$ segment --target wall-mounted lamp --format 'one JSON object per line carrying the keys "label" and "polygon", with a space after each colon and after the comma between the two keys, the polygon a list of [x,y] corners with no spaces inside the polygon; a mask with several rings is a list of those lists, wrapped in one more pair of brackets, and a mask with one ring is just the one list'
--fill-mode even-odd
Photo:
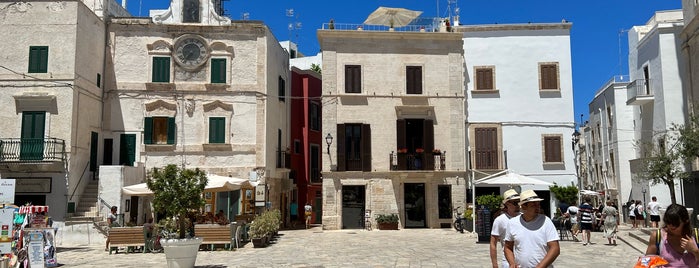
{"label": "wall-mounted lamp", "polygon": [[330,145],[332,144],[333,138],[330,133],[328,133],[325,138],[325,139],[327,146],[327,153],[330,154]]}

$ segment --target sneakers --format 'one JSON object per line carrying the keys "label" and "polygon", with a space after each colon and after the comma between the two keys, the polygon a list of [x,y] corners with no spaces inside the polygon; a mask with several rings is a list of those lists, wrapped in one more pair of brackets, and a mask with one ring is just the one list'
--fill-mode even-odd
{"label": "sneakers", "polygon": [[585,242],[584,241],[583,246],[585,246],[589,243]]}

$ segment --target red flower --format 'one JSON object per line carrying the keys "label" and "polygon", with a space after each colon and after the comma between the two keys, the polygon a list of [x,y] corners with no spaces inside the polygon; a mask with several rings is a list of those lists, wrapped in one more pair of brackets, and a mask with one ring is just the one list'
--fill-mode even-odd
{"label": "red flower", "polygon": [[423,153],[424,151],[424,149],[422,148],[418,148],[414,151],[417,153]]}

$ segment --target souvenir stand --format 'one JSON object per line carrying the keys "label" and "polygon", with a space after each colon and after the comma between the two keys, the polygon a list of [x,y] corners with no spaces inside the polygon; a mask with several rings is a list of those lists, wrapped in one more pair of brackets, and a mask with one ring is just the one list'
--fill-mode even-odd
{"label": "souvenir stand", "polygon": [[[56,256],[55,239],[55,229],[50,226],[50,219],[46,214],[48,211],[48,206],[23,206],[19,208],[18,214],[24,216],[22,223],[17,229],[18,233],[16,249],[18,253],[18,261],[21,267],[56,267],[58,264]],[[15,223],[19,221],[16,216]]]}

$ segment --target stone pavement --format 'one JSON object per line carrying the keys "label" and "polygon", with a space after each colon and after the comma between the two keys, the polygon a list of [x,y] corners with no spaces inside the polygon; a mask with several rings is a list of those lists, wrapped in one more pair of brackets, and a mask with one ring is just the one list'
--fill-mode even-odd
{"label": "stone pavement", "polygon": [[[375,231],[354,230],[324,231],[318,227],[306,230],[295,230],[281,231],[275,243],[265,248],[254,248],[250,242],[235,251],[199,251],[196,263],[196,267],[386,267],[490,267],[489,252],[489,245],[485,243],[478,243],[475,234],[460,234],[451,229],[406,229],[395,231],[373,230]],[[615,246],[605,245],[606,241],[599,232],[594,232],[592,240],[595,244],[584,246],[579,242],[561,241],[561,254],[553,265],[558,267],[632,267],[640,253],[621,241]],[[58,247],[58,262],[67,267],[166,267],[165,257],[163,253],[122,253],[109,255],[102,246]]]}

